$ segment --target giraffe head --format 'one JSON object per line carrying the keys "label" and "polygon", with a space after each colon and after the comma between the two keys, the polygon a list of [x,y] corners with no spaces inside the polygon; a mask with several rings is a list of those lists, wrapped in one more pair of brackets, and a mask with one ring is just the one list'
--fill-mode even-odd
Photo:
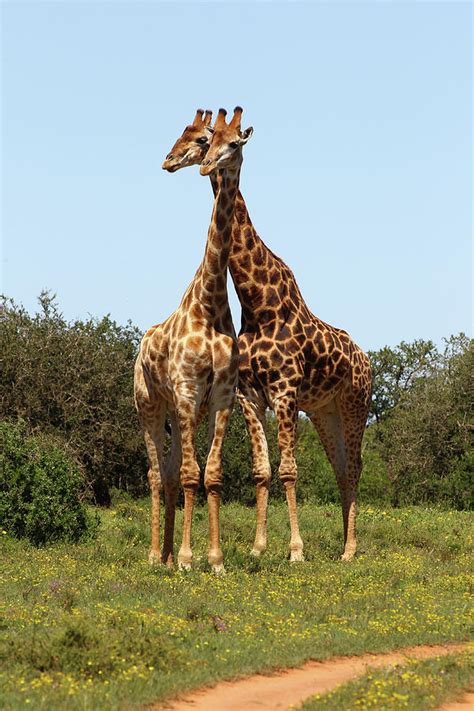
{"label": "giraffe head", "polygon": [[241,107],[235,107],[233,117],[228,125],[225,120],[227,112],[223,108],[219,109],[218,115],[215,123],[207,154],[201,163],[200,173],[205,176],[219,169],[239,169],[242,162],[242,147],[248,140],[253,132],[253,128],[249,127],[245,131],[241,132],[241,116],[243,111]]}
{"label": "giraffe head", "polygon": [[210,125],[213,111],[198,109],[195,117],[193,123],[185,128],[182,134],[175,143],[162,165],[163,169],[169,172],[174,172],[182,168],[201,163],[207,152],[212,134],[213,130]]}

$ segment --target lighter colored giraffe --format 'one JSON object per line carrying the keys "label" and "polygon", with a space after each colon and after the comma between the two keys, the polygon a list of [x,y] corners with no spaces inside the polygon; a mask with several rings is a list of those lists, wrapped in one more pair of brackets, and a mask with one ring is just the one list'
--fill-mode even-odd
{"label": "lighter colored giraffe", "polygon": [[[257,526],[253,554],[258,555],[266,549],[268,488],[271,474],[265,431],[265,409],[269,407],[274,410],[278,423],[278,440],[281,456],[279,475],[285,487],[290,519],[290,560],[303,560],[303,546],[298,527],[295,487],[297,472],[295,456],[295,439],[298,410],[303,410],[315,426],[334,470],[341,494],[344,534],[344,560],[350,560],[356,551],[356,492],[361,470],[361,444],[369,407],[371,390],[371,373],[368,358],[346,332],[325,323],[310,312],[301,294],[293,274],[286,264],[265,245],[252,225],[244,200],[239,192],[235,206],[229,267],[242,307],[242,323],[239,335],[239,376],[238,397],[243,410],[252,445],[253,471],[256,483]],[[207,112],[203,122],[200,110],[194,124],[186,128],[166,158],[163,168],[171,172],[203,161],[210,139]],[[217,189],[215,174],[210,174],[213,190]]]}
{"label": "lighter colored giraffe", "polygon": [[[165,497],[165,526],[162,562],[171,564],[173,560],[173,538],[175,510],[179,473],[184,490],[184,518],[182,543],[178,555],[179,567],[189,568],[192,562],[191,535],[192,511],[200,474],[196,457],[195,436],[197,424],[206,411],[209,415],[209,449],[204,477],[209,513],[209,562],[215,572],[223,572],[223,560],[219,532],[219,509],[222,480],[222,443],[234,400],[238,365],[238,350],[228,302],[226,280],[234,206],[238,188],[243,145],[251,135],[252,129],[240,134],[240,109],[235,112],[229,127],[225,122],[225,110],[220,111],[215,127],[217,137],[221,132],[234,135],[238,147],[222,159],[204,258],[178,308],[165,322],[148,330],[142,341],[135,368],[135,402],[144,434],[150,466],[148,474],[152,503],[152,521],[150,563],[160,561],[160,532],[159,528],[160,490],[163,486]],[[163,454],[165,420],[168,416],[171,424],[172,442],[170,455],[165,462]]]}

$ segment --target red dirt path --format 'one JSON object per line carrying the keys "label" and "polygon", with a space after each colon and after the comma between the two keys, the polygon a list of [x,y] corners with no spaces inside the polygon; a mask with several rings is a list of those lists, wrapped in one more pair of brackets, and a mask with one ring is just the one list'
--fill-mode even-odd
{"label": "red dirt path", "polygon": [[[423,659],[461,651],[466,648],[466,644],[448,644],[450,645],[418,646],[384,654],[367,654],[359,656],[335,658],[321,662],[310,661],[300,668],[286,670],[270,676],[256,675],[228,682],[220,682],[216,686],[197,690],[188,694],[181,699],[148,706],[149,711],[158,711],[164,709],[171,711],[285,711],[291,706],[296,706],[312,695],[327,693],[339,685],[348,682],[364,673],[367,667],[383,667],[405,662],[407,658]],[[448,711],[466,711],[473,708],[472,699],[460,706],[448,705],[442,708]]]}
{"label": "red dirt path", "polygon": [[458,699],[454,701],[446,703],[441,707],[439,711],[471,711],[474,707],[474,693],[469,692],[463,695]]}

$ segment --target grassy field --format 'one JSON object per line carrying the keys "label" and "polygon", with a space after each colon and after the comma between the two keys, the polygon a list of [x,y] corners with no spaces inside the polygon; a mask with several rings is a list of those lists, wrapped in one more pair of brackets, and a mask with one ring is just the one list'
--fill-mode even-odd
{"label": "grassy field", "polygon": [[438,708],[440,704],[459,690],[469,687],[473,680],[474,672],[474,654],[467,652],[421,661],[410,660],[405,664],[396,666],[386,670],[369,670],[366,674],[355,681],[341,686],[333,692],[307,700],[301,707],[301,711],[332,711],[337,708],[341,711],[356,709],[363,711],[374,709],[389,709],[393,711],[408,709],[415,711]]}
{"label": "grassy field", "polygon": [[254,511],[234,504],[222,508],[223,545],[227,576],[214,577],[206,564],[207,509],[195,511],[193,538],[196,567],[190,574],[148,566],[149,526],[148,502],[120,501],[110,510],[102,512],[98,539],[78,545],[58,545],[40,550],[2,535],[0,679],[2,708],[18,709],[30,704],[33,709],[109,709],[163,699],[180,691],[220,679],[343,654],[383,651],[410,645],[468,639],[469,631],[472,537],[472,517],[469,513],[421,509],[385,509],[361,508],[359,516],[359,554],[351,564],[341,562],[341,514],[338,506],[301,505],[300,516],[306,563],[290,565],[286,558],[289,530],[285,505],[271,505],[269,513],[269,551],[258,561],[249,556],[254,530]]}

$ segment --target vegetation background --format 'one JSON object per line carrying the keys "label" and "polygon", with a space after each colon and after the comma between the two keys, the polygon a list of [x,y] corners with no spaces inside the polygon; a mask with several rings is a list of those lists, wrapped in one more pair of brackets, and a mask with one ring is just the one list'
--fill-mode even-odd
{"label": "vegetation background", "polygon": [[[97,538],[38,547],[9,535],[0,535],[0,708],[23,711],[26,707],[47,711],[90,711],[138,708],[220,680],[302,664],[304,660],[382,651],[416,645],[468,640],[472,624],[472,515],[468,512],[422,507],[375,507],[361,504],[358,517],[358,554],[351,564],[341,562],[342,524],[339,504],[302,503],[298,509],[305,545],[305,564],[291,564],[286,557],[288,542],[288,516],[286,502],[269,503],[269,547],[259,560],[249,555],[255,522],[255,509],[231,502],[222,507],[222,542],[227,575],[215,576],[207,564],[208,520],[206,506],[196,506],[193,518],[193,570],[186,573],[147,563],[150,529],[149,499],[135,500],[115,489],[112,506],[99,508],[100,526]],[[375,684],[368,680],[365,708],[427,708],[415,702],[422,689],[430,707],[436,707],[442,696],[468,684],[465,673],[457,680],[446,667],[438,667],[437,672],[417,670],[406,682]],[[178,510],[176,540],[181,540],[183,514]],[[359,704],[335,705],[340,709],[359,708]],[[400,692],[406,703],[392,706]]]}
{"label": "vegetation background", "polygon": [[[7,708],[70,709],[121,708],[156,701],[216,680],[301,663],[303,659],[381,651],[409,645],[464,640],[469,636],[472,538],[470,513],[453,509],[472,509],[472,342],[461,333],[446,340],[443,349],[421,340],[370,353],[374,377],[373,401],[363,449],[364,467],[360,485],[359,554],[349,567],[339,561],[342,528],[336,480],[313,428],[303,416],[299,419],[298,446],[300,521],[305,538],[305,565],[293,566],[285,558],[288,537],[286,504],[276,471],[279,460],[274,417],[268,414],[267,426],[273,476],[270,509],[269,549],[261,561],[248,556],[254,528],[254,492],[249,444],[241,411],[234,409],[224,448],[223,546],[227,575],[220,578],[209,573],[206,561],[207,507],[198,505],[194,515],[195,568],[188,574],[148,565],[149,510],[146,454],[132,399],[133,366],[141,334],[131,323],[121,327],[109,318],[66,321],[53,295],[43,292],[37,314],[5,298],[0,316],[1,379],[0,384],[0,530],[2,564],[0,575],[0,706]],[[366,709],[375,700],[418,708],[432,707],[468,683],[473,658],[461,656],[384,676],[368,677],[337,693]],[[204,421],[198,433],[199,456],[204,462],[207,440]],[[177,538],[182,528],[182,510],[177,515]],[[420,688],[431,690],[420,703]],[[319,708],[324,699],[307,702]]]}
{"label": "vegetation background", "polygon": [[[109,505],[113,488],[137,497],[147,493],[145,448],[133,404],[133,365],[142,333],[130,323],[123,327],[109,318],[66,321],[53,295],[44,291],[39,298],[40,310],[31,316],[22,306],[5,297],[1,313],[0,345],[2,376],[0,384],[0,417],[17,431],[16,440],[9,429],[2,428],[2,466],[0,489],[3,493],[4,526],[12,526],[5,499],[7,490],[11,492],[15,468],[6,466],[14,450],[25,446],[25,437],[37,437],[56,462],[59,449],[82,478],[81,498],[100,505]],[[370,352],[374,381],[372,406],[363,449],[364,467],[360,485],[360,502],[371,504],[439,504],[459,509],[472,509],[474,492],[473,481],[472,418],[474,353],[471,340],[463,334],[448,337],[442,350],[429,341],[418,340]],[[340,501],[335,478],[315,430],[303,415],[299,421],[297,453],[299,472],[298,499],[323,505]],[[250,448],[242,414],[236,406],[226,437],[224,449],[224,500],[251,505],[254,501]],[[270,455],[273,472],[271,499],[285,498],[276,473],[279,458],[274,417],[269,414],[267,420]],[[202,423],[198,436],[199,457],[203,463],[206,455],[206,422]],[[55,476],[49,487],[60,486],[65,477]],[[30,439],[26,448],[30,453],[35,450]],[[38,471],[29,468],[30,476],[38,478]]]}

